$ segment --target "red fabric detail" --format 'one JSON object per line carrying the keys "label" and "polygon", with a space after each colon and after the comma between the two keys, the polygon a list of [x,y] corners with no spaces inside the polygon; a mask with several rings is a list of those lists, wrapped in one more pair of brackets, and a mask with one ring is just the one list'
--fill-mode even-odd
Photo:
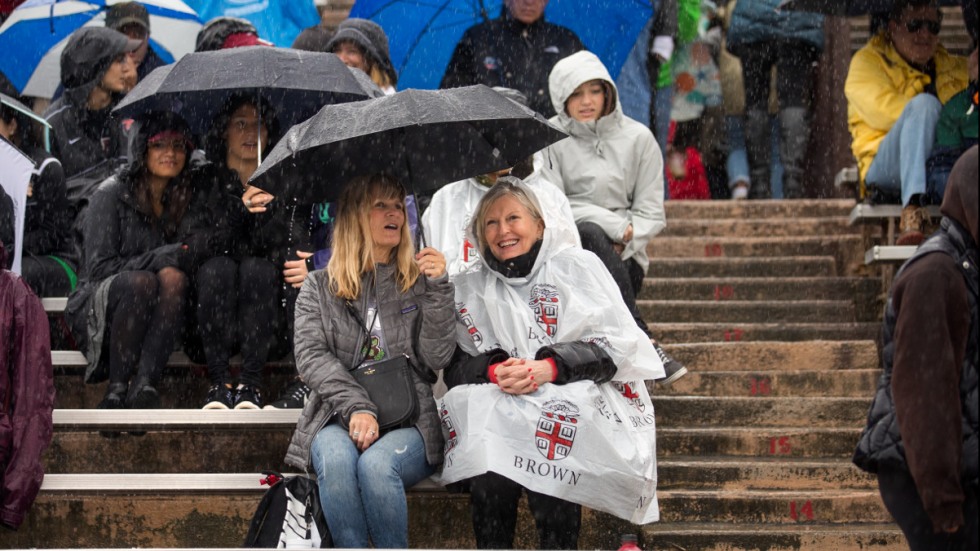
{"label": "red fabric detail", "polygon": [[705,169],[700,154],[696,148],[690,147],[685,150],[686,158],[685,166],[687,175],[681,180],[675,180],[672,174],[667,170],[669,195],[670,199],[685,199],[706,200],[711,198],[710,192]]}
{"label": "red fabric detail", "polygon": [[503,362],[500,362],[492,364],[488,367],[488,377],[491,383],[495,384],[499,384],[495,373],[495,369]]}
{"label": "red fabric detail", "polygon": [[246,46],[264,45],[257,35],[247,32],[229,34],[222,44],[222,49],[227,49]]}
{"label": "red fabric detail", "polygon": [[543,360],[549,363],[552,369],[552,381],[557,380],[558,376],[558,370],[557,365],[555,361],[552,357],[550,357]]}

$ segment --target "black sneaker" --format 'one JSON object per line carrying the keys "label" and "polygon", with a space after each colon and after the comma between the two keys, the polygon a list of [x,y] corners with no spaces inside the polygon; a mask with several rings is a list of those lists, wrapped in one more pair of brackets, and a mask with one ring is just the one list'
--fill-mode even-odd
{"label": "black sneaker", "polygon": [[234,407],[234,395],[230,386],[223,384],[215,384],[210,387],[202,409],[206,410],[219,409],[227,410]]}
{"label": "black sneaker", "polygon": [[262,408],[262,402],[261,391],[257,385],[243,384],[236,389],[234,400],[234,409],[238,410],[249,409],[253,409],[257,410]]}
{"label": "black sneaker", "polygon": [[687,368],[673,358],[654,340],[653,345],[664,366],[665,373],[665,377],[656,380],[662,387],[666,388],[688,373]]}
{"label": "black sneaker", "polygon": [[131,395],[128,406],[133,409],[160,409],[160,397],[159,393],[152,385],[145,384]]}
{"label": "black sneaker", "polygon": [[296,380],[287,387],[281,394],[279,399],[265,406],[265,409],[300,409],[304,407],[311,390],[310,388],[301,381]]}

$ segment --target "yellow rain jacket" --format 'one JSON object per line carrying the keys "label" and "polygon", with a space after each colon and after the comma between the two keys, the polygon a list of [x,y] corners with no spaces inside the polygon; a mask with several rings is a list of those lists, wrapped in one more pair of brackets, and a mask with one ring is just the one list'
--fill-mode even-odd
{"label": "yellow rain jacket", "polygon": [[[875,36],[853,56],[845,83],[845,94],[848,101],[848,121],[852,139],[852,152],[858,161],[863,193],[864,180],[881,142],[900,116],[907,102],[922,92],[931,81],[930,76],[912,67],[901,57],[888,38],[882,33]],[[940,101],[944,104],[953,96],[968,86],[966,58],[950,54],[940,45],[934,57],[937,78],[936,89]]]}

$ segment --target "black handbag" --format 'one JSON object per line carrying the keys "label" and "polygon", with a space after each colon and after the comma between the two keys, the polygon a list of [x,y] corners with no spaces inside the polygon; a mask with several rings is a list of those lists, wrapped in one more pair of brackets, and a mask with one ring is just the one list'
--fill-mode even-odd
{"label": "black handbag", "polygon": [[398,355],[385,360],[360,365],[351,372],[358,384],[363,387],[378,410],[378,425],[381,430],[414,426],[418,419],[420,410],[418,397],[414,385],[412,365],[407,355]]}
{"label": "black handbag", "polygon": [[[413,373],[417,373],[425,381],[432,381],[434,374],[429,370],[430,375],[419,370],[406,354],[401,354],[381,361],[362,363],[349,371],[355,380],[366,392],[378,410],[377,420],[381,431],[414,426],[420,415],[419,399],[414,386]],[[351,302],[347,301],[346,305],[347,309],[362,330],[368,331],[365,322]],[[365,338],[371,338],[369,333]]]}

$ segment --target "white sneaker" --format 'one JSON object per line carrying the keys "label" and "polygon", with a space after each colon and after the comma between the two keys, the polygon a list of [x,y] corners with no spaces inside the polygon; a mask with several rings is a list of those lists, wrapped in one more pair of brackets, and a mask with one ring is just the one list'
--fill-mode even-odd
{"label": "white sneaker", "polygon": [[743,200],[747,199],[749,187],[746,183],[742,182],[738,182],[731,189],[731,200]]}

